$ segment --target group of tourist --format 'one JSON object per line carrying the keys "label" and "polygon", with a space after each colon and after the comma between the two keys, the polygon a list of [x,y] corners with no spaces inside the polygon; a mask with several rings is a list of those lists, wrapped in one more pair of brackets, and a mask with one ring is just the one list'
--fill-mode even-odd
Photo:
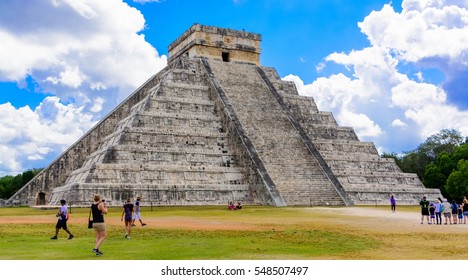
{"label": "group of tourist", "polygon": [[242,208],[241,202],[238,202],[237,205],[233,205],[235,204],[231,201],[230,203],[229,201],[228,208],[230,210],[241,210]]}
{"label": "group of tourist", "polygon": [[[107,229],[104,220],[104,215],[108,213],[107,204],[99,195],[95,195],[93,199],[94,201],[90,209],[90,220],[92,216],[92,228],[95,230],[96,237],[95,247],[91,250],[98,256],[103,255],[102,251],[100,251],[100,247],[107,236]],[[142,226],[147,225],[141,220],[140,203],[141,198],[137,197],[135,204],[131,203],[131,199],[127,199],[126,203],[124,204],[121,219],[125,225],[125,238],[130,240],[131,228],[135,226],[135,221],[138,220]],[[61,200],[61,206],[57,215],[58,219],[56,226],[56,234],[50,239],[58,239],[59,230],[62,229],[69,234],[69,239],[73,239],[74,235],[69,231],[67,226],[68,214],[68,207],[65,200]]]}
{"label": "group of tourist", "polygon": [[[428,224],[442,225],[444,221],[444,225],[461,224],[466,224],[468,217],[468,200],[465,196],[462,203],[457,203],[455,199],[450,202],[447,200],[443,200],[439,197],[438,199],[433,202],[427,200],[425,196],[420,202],[421,210],[421,224],[423,224],[425,218]],[[442,214],[444,219],[442,221]]]}

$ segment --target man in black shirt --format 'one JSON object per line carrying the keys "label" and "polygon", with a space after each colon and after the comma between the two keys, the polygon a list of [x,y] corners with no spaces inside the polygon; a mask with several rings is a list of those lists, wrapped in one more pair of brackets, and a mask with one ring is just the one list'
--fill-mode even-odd
{"label": "man in black shirt", "polygon": [[421,212],[421,224],[423,224],[424,218],[425,215],[426,217],[428,225],[429,223],[429,201],[427,201],[425,195],[421,201],[420,200]]}

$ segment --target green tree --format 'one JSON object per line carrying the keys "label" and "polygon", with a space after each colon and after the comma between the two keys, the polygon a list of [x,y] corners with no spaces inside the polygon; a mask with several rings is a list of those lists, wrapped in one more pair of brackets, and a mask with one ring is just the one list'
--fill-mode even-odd
{"label": "green tree", "polygon": [[0,198],[7,199],[9,198],[38,174],[42,169],[33,169],[24,172],[15,176],[9,175],[0,178]]}
{"label": "green tree", "polygon": [[416,173],[421,180],[423,180],[424,175],[425,171],[425,167],[430,164],[434,161],[424,153],[423,153],[416,151],[412,151],[403,156],[399,162],[397,162],[397,163],[402,171],[408,173]]}
{"label": "green tree", "polygon": [[448,154],[447,152],[443,152],[438,156],[436,160],[436,164],[439,168],[442,174],[447,178],[457,166],[457,161],[452,160],[452,155]]}
{"label": "green tree", "polygon": [[423,182],[426,187],[431,188],[441,188],[445,185],[447,178],[443,173],[439,167],[435,164],[429,164],[426,168]]}
{"label": "green tree", "polygon": [[461,159],[463,159],[468,160],[468,143],[464,143],[464,144],[454,148],[454,151],[452,155],[452,160],[456,162],[457,162]]}
{"label": "green tree", "polygon": [[11,192],[12,186],[13,176],[9,175],[5,176],[0,178],[0,187],[1,185],[3,190],[2,193],[2,197],[0,197],[6,199],[9,198],[11,196]]}
{"label": "green tree", "polygon": [[447,180],[446,186],[445,188],[448,194],[452,197],[460,198],[468,194],[468,160],[461,159],[457,165],[457,170],[453,171],[450,175]]}
{"label": "green tree", "polygon": [[[440,132],[429,137],[415,149],[406,153],[400,159],[396,161],[397,164],[403,172],[416,173],[420,179],[424,182],[424,178],[426,170],[426,166],[430,164],[436,164],[438,157],[445,154],[450,157],[450,156],[465,140],[458,130],[450,129],[442,129]],[[449,164],[452,160],[448,161],[447,158],[442,159],[443,167],[439,166],[442,171],[447,177],[456,164]],[[434,169],[429,173],[433,176]]]}
{"label": "green tree", "polygon": [[419,152],[424,153],[430,158],[434,160],[438,157],[437,156],[444,152],[451,154],[453,153],[455,147],[460,146],[465,140],[458,130],[452,129],[443,129],[438,133],[431,136],[427,138],[425,142],[419,145],[417,149]]}

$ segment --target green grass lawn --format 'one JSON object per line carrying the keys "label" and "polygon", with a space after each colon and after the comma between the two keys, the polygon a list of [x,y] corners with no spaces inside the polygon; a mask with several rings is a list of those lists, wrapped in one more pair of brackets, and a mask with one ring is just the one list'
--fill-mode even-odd
{"label": "green grass lawn", "polygon": [[[370,237],[363,237],[348,233],[328,230],[324,228],[311,226],[307,220],[307,214],[294,208],[250,207],[240,211],[227,211],[218,207],[156,207],[153,212],[148,208],[143,208],[143,220],[149,224],[145,227],[138,226],[133,228],[132,239],[125,239],[123,223],[120,219],[121,209],[112,207],[106,218],[108,229],[108,237],[100,249],[105,253],[100,259],[117,260],[206,260],[241,259],[245,260],[260,259],[291,259],[338,258],[343,255],[351,255],[363,250],[369,250],[379,245],[378,241]],[[0,225],[0,260],[49,260],[53,259],[76,260],[85,260],[98,258],[90,251],[94,245],[94,231],[86,228],[89,209],[72,208],[69,228],[76,237],[72,240],[67,240],[67,234],[61,229],[58,240],[49,240],[54,234],[56,210],[43,210],[24,207],[18,208],[0,208],[0,218],[12,218],[16,217],[31,220],[27,223],[16,223],[5,221]],[[195,225],[212,224],[220,223],[224,225],[232,223],[247,225],[250,229],[199,229],[170,228],[163,225],[155,226],[161,219],[195,221]]]}

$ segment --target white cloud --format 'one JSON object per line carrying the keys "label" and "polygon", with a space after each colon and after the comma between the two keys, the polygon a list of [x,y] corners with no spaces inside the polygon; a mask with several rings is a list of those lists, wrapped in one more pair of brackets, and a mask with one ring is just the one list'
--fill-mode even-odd
{"label": "white cloud", "polygon": [[13,81],[23,85],[26,78],[31,80],[37,85],[36,89],[54,96],[47,97],[35,110],[28,107],[16,108],[8,103],[0,105],[0,174],[20,172],[32,161],[44,160],[46,164],[85,133],[95,123],[151,76],[168,64],[165,55],[160,56],[155,48],[150,45],[141,33],[145,27],[145,20],[140,11],[129,6],[121,0],[96,1],[92,0],[38,0],[25,3],[21,1],[0,1],[0,81]]}
{"label": "white cloud", "polygon": [[346,126],[353,127],[354,129],[360,137],[374,137],[380,135],[382,131],[378,124],[377,124],[366,115],[361,113],[357,113],[344,110],[343,109],[337,117],[340,122],[341,126]]}
{"label": "white cloud", "polygon": [[[332,53],[325,58],[326,63],[334,63],[345,66],[352,75],[339,73],[319,78],[306,86],[298,76],[288,75],[283,79],[294,81],[301,95],[313,96],[320,110],[332,112],[340,125],[353,126],[359,137],[372,141],[381,149],[386,149],[406,138],[410,139],[417,135],[420,141],[444,128],[456,128],[463,134],[468,136],[468,111],[450,103],[450,96],[466,96],[466,87],[460,91],[460,84],[466,83],[468,68],[468,1],[425,0],[427,1],[404,0],[402,13],[397,13],[388,3],[379,11],[373,11],[358,25],[371,42],[369,47],[347,53]],[[455,80],[454,86],[429,83],[427,77],[423,77],[424,67],[439,69],[446,74],[446,81]],[[415,71],[401,71],[400,67]],[[322,70],[326,65],[319,65]]]}
{"label": "white cloud", "polygon": [[404,122],[399,119],[395,119],[392,123],[391,125],[395,127],[407,127],[408,125]]}
{"label": "white cloud", "polygon": [[50,82],[55,85],[61,84],[62,85],[70,87],[75,89],[79,87],[86,78],[79,70],[77,67],[72,68],[68,66],[66,67],[68,68],[59,73],[59,77],[50,76],[45,79],[45,82]]}
{"label": "white cloud", "polygon": [[39,106],[32,110],[27,106],[19,108],[14,108],[10,103],[0,104],[0,151],[5,151],[0,153],[0,169],[10,172],[20,172],[24,171],[24,167],[22,163],[22,159],[35,160],[42,159],[52,151],[61,151],[79,138],[96,123],[91,114],[83,113],[82,108],[78,108],[72,105],[63,105],[57,97],[47,97]]}
{"label": "white cloud", "polygon": [[90,112],[91,111],[95,113],[100,112],[102,110],[102,106],[105,101],[106,100],[100,97],[99,97],[94,100],[94,104],[93,107],[90,108]]}
{"label": "white cloud", "polygon": [[[166,65],[166,56],[159,56],[157,51],[148,43],[140,32],[145,29],[145,21],[141,12],[129,6],[121,0],[90,1],[53,0],[55,1],[37,0],[24,5],[16,1],[0,1],[0,40],[2,47],[0,54],[0,61],[8,61],[8,63],[0,63],[0,80],[9,81],[21,81],[29,74],[46,91],[53,93],[64,99],[74,98],[76,91],[90,95],[99,95],[114,104],[108,104],[108,109],[113,107],[147,79]],[[105,98],[105,95],[114,95],[114,98]]]}
{"label": "white cloud", "polygon": [[423,82],[424,80],[423,74],[422,72],[419,72],[415,73],[415,76],[419,82]]}
{"label": "white cloud", "polygon": [[445,92],[441,88],[431,84],[424,83],[420,83],[410,80],[402,82],[392,88],[391,87],[392,99],[393,104],[400,107],[406,109],[417,109],[422,108],[430,104],[440,105],[444,104],[446,100],[446,96]]}
{"label": "white cloud", "polygon": [[455,1],[432,0],[424,1],[407,0],[402,3],[403,10],[402,13],[396,13],[390,5],[385,5],[381,11],[374,11],[364,19],[364,21],[358,24],[362,32],[366,34],[373,45],[383,46],[397,52],[401,59],[412,62],[417,62],[424,58],[441,57],[445,57],[449,63],[453,63],[458,64],[460,59],[466,51],[468,43],[468,10],[463,1],[458,1],[459,6],[454,5]]}
{"label": "white cloud", "polygon": [[326,64],[322,62],[316,65],[316,71],[318,72],[322,72],[323,70],[326,66]]}

